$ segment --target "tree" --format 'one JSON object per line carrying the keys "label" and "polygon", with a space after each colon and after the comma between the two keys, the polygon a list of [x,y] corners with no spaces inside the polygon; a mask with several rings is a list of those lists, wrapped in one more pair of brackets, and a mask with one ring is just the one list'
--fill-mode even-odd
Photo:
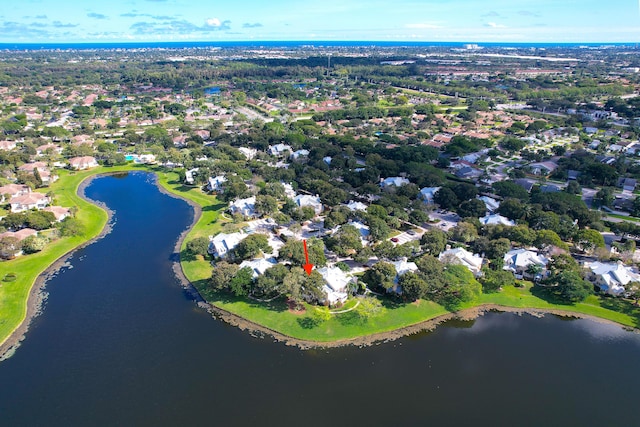
{"label": "tree", "polygon": [[370,233],[370,237],[373,242],[379,241],[384,239],[390,234],[390,229],[385,220],[374,216],[370,216],[366,221],[369,228]]}
{"label": "tree", "polygon": [[534,244],[537,248],[545,249],[551,246],[555,246],[568,251],[568,245],[559,237],[557,233],[551,230],[539,230],[535,239]]}
{"label": "tree", "polygon": [[533,244],[537,236],[536,232],[525,225],[517,225],[512,227],[508,227],[505,234],[510,240],[519,244],[523,246],[529,246]]}
{"label": "tree", "polygon": [[628,296],[634,299],[634,305],[638,306],[638,302],[640,299],[640,282],[636,281],[631,281],[624,286]]}
{"label": "tree", "polygon": [[232,280],[235,276],[239,269],[237,265],[229,263],[225,261],[219,261],[215,266],[212,272],[212,275],[209,281],[212,288],[219,291],[224,290],[228,290],[230,284]]}
{"label": "tree", "polygon": [[457,183],[452,189],[455,194],[459,202],[470,200],[475,198],[478,193],[478,189],[474,185],[465,183]]}
{"label": "tree", "polygon": [[76,236],[84,234],[84,228],[83,224],[79,222],[76,218],[68,217],[61,221],[58,225],[61,236]]}
{"label": "tree", "polygon": [[459,205],[459,201],[456,195],[452,190],[447,187],[441,187],[434,195],[434,202],[438,204],[441,209],[449,210],[453,209]]}
{"label": "tree", "polygon": [[258,233],[254,233],[242,240],[234,249],[234,258],[242,260],[251,259],[256,257],[262,253],[271,253],[272,250],[268,242],[268,238],[266,235]]}
{"label": "tree", "polygon": [[581,250],[585,252],[593,252],[596,248],[600,248],[605,246],[605,242],[603,237],[601,233],[595,230],[587,229],[583,229],[578,232],[575,239],[576,246]]}
{"label": "tree", "polygon": [[505,198],[514,198],[519,199],[526,202],[529,198],[529,193],[522,187],[515,183],[510,181],[501,181],[493,184],[492,186],[495,192],[499,195]]}
{"label": "tree", "polygon": [[521,200],[513,198],[508,198],[501,202],[498,208],[498,213],[512,220],[517,220],[523,218],[525,214],[525,206]]}
{"label": "tree", "polygon": [[598,207],[605,206],[609,206],[613,203],[614,199],[614,195],[612,190],[607,187],[603,187],[596,193],[593,199],[594,206]]}
{"label": "tree", "polygon": [[199,255],[206,256],[208,253],[209,239],[203,236],[190,240],[186,245],[186,250],[194,255]]}
{"label": "tree", "polygon": [[397,274],[396,270],[393,264],[382,261],[376,264],[370,269],[366,271],[362,278],[363,281],[373,288],[381,288],[389,291],[394,285],[394,280]]}
{"label": "tree", "polygon": [[489,243],[488,249],[486,253],[487,257],[492,260],[497,260],[501,263],[504,256],[511,248],[511,245],[509,240],[505,238],[500,238],[495,240],[491,240]]}
{"label": "tree", "polygon": [[564,271],[570,271],[579,272],[580,268],[576,260],[571,256],[567,254],[559,254],[551,257],[547,266],[548,270],[554,275]]}
{"label": "tree", "polygon": [[258,195],[256,197],[255,208],[256,212],[264,216],[268,216],[271,215],[277,211],[278,207],[277,199],[275,197],[267,195]]}
{"label": "tree", "polygon": [[281,264],[278,264],[266,270],[264,274],[258,277],[253,287],[253,293],[260,296],[269,297],[280,294],[284,292],[282,285],[285,276],[289,273],[289,269],[285,266]]}
{"label": "tree", "polygon": [[233,277],[229,283],[229,289],[234,295],[239,296],[245,296],[249,295],[253,281],[253,270],[249,267],[245,267],[238,270]]}
{"label": "tree", "polygon": [[399,284],[402,289],[402,294],[403,298],[409,301],[415,301],[415,300],[428,297],[430,286],[419,274],[412,272],[408,272],[399,277]]}
{"label": "tree", "polygon": [[456,211],[460,217],[465,218],[469,217],[478,218],[484,216],[487,210],[486,206],[484,202],[478,199],[471,199],[463,202],[459,205]]}
{"label": "tree", "polygon": [[470,242],[474,240],[478,237],[478,234],[475,226],[468,222],[461,222],[451,229],[451,236],[452,240],[464,243]]}
{"label": "tree", "polygon": [[570,180],[565,190],[567,192],[571,194],[581,194],[582,190],[581,187],[577,181],[573,180]]}
{"label": "tree", "polygon": [[515,285],[515,277],[511,272],[500,269],[498,270],[493,270],[486,267],[482,270],[484,274],[480,280],[483,290],[486,293],[496,292],[505,286],[511,286]]}
{"label": "tree", "polygon": [[21,249],[21,245],[19,240],[14,237],[6,236],[8,237],[0,237],[0,257],[5,259],[9,259],[14,257],[18,254]]}
{"label": "tree", "polygon": [[330,250],[341,256],[345,256],[354,254],[362,249],[361,234],[355,226],[351,225],[342,225],[339,230],[326,240],[326,247]]}
{"label": "tree", "polygon": [[580,274],[574,271],[563,271],[547,279],[547,283],[555,286],[553,290],[554,294],[563,301],[569,303],[574,303],[582,301],[588,296],[593,293],[593,285],[581,277]]}
{"label": "tree", "polygon": [[[279,260],[290,261],[295,266],[303,266],[306,262],[304,251],[303,242],[298,240],[290,239],[285,244],[279,251]],[[324,252],[325,245],[322,240],[315,238],[307,239],[307,246],[309,257],[309,262],[319,267],[326,265],[326,258]]]}
{"label": "tree", "polygon": [[421,238],[420,242],[424,251],[429,254],[433,255],[437,255],[445,250],[447,241],[446,233],[438,229],[433,229],[426,232]]}

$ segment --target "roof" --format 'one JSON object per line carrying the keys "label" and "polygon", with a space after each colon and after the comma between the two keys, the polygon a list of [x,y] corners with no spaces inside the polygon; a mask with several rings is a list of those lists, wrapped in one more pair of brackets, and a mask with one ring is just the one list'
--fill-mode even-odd
{"label": "roof", "polygon": [[619,295],[624,292],[624,285],[625,285],[633,281],[640,281],[640,275],[630,268],[626,266],[621,262],[613,263],[604,263],[597,261],[593,262],[588,262],[584,264],[585,267],[590,269],[593,274],[600,277],[603,283],[598,284],[602,291],[615,295]]}
{"label": "roof", "polygon": [[326,284],[323,289],[327,295],[330,304],[340,301],[346,300],[349,282],[350,284],[353,279],[351,276],[336,267],[324,267],[317,270],[325,280]]}
{"label": "roof", "polygon": [[15,232],[8,231],[1,234],[0,233],[0,238],[7,237],[13,237],[17,239],[18,241],[22,241],[28,237],[37,235],[37,231],[29,228],[25,228]]}
{"label": "roof", "polygon": [[391,264],[393,264],[396,270],[398,276],[402,276],[404,274],[408,272],[414,272],[418,270],[418,269],[417,265],[413,262],[409,262],[405,259],[401,260],[392,262]]}
{"label": "roof", "polygon": [[457,260],[459,264],[465,266],[470,270],[475,273],[479,272],[482,266],[483,259],[479,255],[471,253],[463,248],[455,248],[444,251],[440,254],[438,258],[441,261],[449,257],[453,257]]}
{"label": "roof", "polygon": [[219,255],[223,255],[232,250],[243,240],[248,236],[243,233],[233,233],[229,234],[221,233],[217,235],[209,237],[210,241],[209,250],[211,253],[215,253]]}
{"label": "roof", "polygon": [[11,204],[15,204],[26,205],[35,204],[44,200],[48,200],[47,196],[41,193],[32,192],[21,196],[16,196],[11,199]]}
{"label": "roof", "polygon": [[263,274],[267,269],[272,267],[278,263],[274,258],[267,259],[261,258],[260,259],[256,259],[248,261],[243,261],[239,266],[240,269],[247,267],[251,268],[253,272],[253,278],[257,278],[258,276]]}
{"label": "roof", "polygon": [[393,186],[398,187],[409,184],[410,182],[408,179],[400,177],[390,177],[385,179],[381,181],[381,186],[386,187],[388,187]]}
{"label": "roof", "polygon": [[432,203],[435,193],[442,187],[425,187],[420,190],[420,196],[424,201],[428,203]]}
{"label": "roof", "polygon": [[539,255],[535,252],[525,249],[515,249],[506,253],[504,257],[504,269],[507,270],[514,271],[518,268],[525,268],[533,264],[543,266],[547,266],[548,260],[544,257]]}
{"label": "roof", "polygon": [[255,207],[256,198],[257,197],[253,196],[248,198],[242,199],[238,199],[230,203],[229,207],[230,211],[234,212],[240,212],[244,214],[253,214]]}
{"label": "roof", "polygon": [[479,219],[479,220],[482,225],[499,225],[514,226],[515,222],[505,217],[498,214],[490,214],[483,217]]}
{"label": "roof", "polygon": [[488,210],[492,212],[498,209],[500,205],[500,202],[495,199],[492,198],[487,196],[482,196],[478,197],[478,199],[484,202]]}
{"label": "roof", "polygon": [[348,208],[352,211],[366,211],[366,210],[368,206],[365,204],[361,202],[355,201],[351,201],[347,204],[347,208]]}

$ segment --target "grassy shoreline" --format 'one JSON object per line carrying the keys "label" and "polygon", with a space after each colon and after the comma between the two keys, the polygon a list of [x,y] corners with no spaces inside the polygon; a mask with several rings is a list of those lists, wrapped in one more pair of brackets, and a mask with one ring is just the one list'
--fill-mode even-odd
{"label": "grassy shoreline", "polygon": [[[45,191],[55,191],[58,205],[79,207],[77,217],[86,226],[85,235],[61,239],[51,243],[43,252],[0,263],[0,276],[10,272],[18,273],[18,278],[13,282],[0,282],[0,345],[5,344],[28,319],[29,297],[39,277],[60,259],[101,235],[108,221],[108,212],[78,195],[78,189],[85,180],[99,175],[117,172],[142,171],[155,173],[160,186],[170,193],[188,200],[201,208],[201,216],[181,242],[181,266],[185,276],[208,302],[217,308],[287,337],[308,342],[327,343],[343,342],[406,330],[415,332],[415,326],[456,315],[444,307],[430,301],[420,301],[409,304],[397,304],[386,300],[382,313],[363,321],[353,312],[333,316],[328,320],[318,322],[313,319],[314,306],[306,306],[306,313],[290,313],[281,299],[267,304],[210,291],[205,284],[211,273],[210,263],[202,258],[191,258],[185,251],[186,242],[194,238],[214,234],[220,230],[224,221],[221,214],[226,206],[213,196],[202,193],[198,188],[182,185],[176,172],[160,170],[149,166],[127,165],[118,167],[102,167],[77,173],[61,172],[60,180]],[[462,311],[481,310],[485,307],[500,307],[599,318],[632,328],[640,328],[640,308],[624,300],[591,296],[586,301],[573,305],[554,304],[533,294],[531,284],[522,288],[506,287],[502,292],[482,295],[478,300],[460,307]]]}

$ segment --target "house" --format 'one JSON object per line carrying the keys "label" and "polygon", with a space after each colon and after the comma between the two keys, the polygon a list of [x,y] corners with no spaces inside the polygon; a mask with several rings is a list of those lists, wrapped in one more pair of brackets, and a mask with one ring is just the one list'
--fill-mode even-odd
{"label": "house", "polygon": [[0,150],[9,151],[16,148],[16,142],[14,141],[0,141]]}
{"label": "house", "polygon": [[476,254],[473,254],[463,248],[453,248],[440,253],[438,259],[444,263],[457,264],[462,265],[469,269],[474,275],[479,275],[481,272],[483,258]]}
{"label": "house", "polygon": [[326,295],[326,301],[331,306],[344,303],[348,299],[349,285],[355,282],[354,278],[337,267],[332,266],[330,267],[324,267],[317,270],[324,280],[325,282],[323,289]]}
{"label": "house", "polygon": [[366,210],[368,206],[365,204],[361,202],[353,201],[348,201],[350,202],[346,205],[349,210],[353,212],[358,211],[366,211]]}
{"label": "house", "polygon": [[195,182],[195,176],[199,170],[199,168],[192,168],[194,169],[186,170],[185,173],[185,182],[190,185],[193,185]]}
{"label": "house", "polygon": [[238,150],[242,154],[249,160],[253,159],[257,154],[257,149],[250,148],[246,147],[239,147]]}
{"label": "house", "polygon": [[402,292],[402,287],[398,285],[400,277],[406,273],[410,272],[414,272],[418,271],[417,265],[413,262],[407,262],[406,258],[400,259],[402,260],[392,262],[396,271],[396,276],[394,279],[394,286],[387,291],[392,292],[399,294],[403,293]]}
{"label": "house", "polygon": [[17,240],[21,242],[22,241],[28,237],[33,236],[37,236],[38,232],[35,230],[29,228],[25,228],[15,232],[8,231],[0,234],[0,238],[8,237],[12,237],[17,239]]}
{"label": "house", "polygon": [[46,154],[47,150],[49,150],[54,153],[58,154],[62,154],[63,148],[55,144],[50,143],[48,144],[42,145],[36,148],[36,154],[37,156],[41,156]]}
{"label": "house", "polygon": [[401,187],[401,186],[409,184],[410,182],[408,179],[400,177],[391,177],[381,180],[380,186],[383,188]]}
{"label": "house", "polygon": [[624,264],[620,261],[616,263],[604,263],[597,261],[584,263],[584,266],[587,270],[587,279],[599,287],[602,292],[616,296],[623,294],[625,290],[624,286],[631,282],[640,281],[640,274]]}
{"label": "house", "polygon": [[558,166],[555,162],[547,161],[545,162],[530,163],[528,167],[532,174],[542,176],[548,176],[556,170]]}
{"label": "house", "polygon": [[575,170],[567,170],[568,180],[577,180],[580,175],[580,172]]}
{"label": "house", "polygon": [[303,207],[308,206],[313,208],[316,214],[320,214],[323,210],[323,206],[321,201],[318,196],[304,195],[299,195],[295,197],[294,196],[293,200],[299,207]]}
{"label": "house", "polygon": [[11,208],[11,212],[17,213],[29,210],[34,209],[40,210],[44,208],[48,205],[50,201],[48,197],[41,193],[29,193],[24,195],[12,197],[10,201]]}
{"label": "house", "polygon": [[332,157],[330,156],[327,156],[323,157],[323,160],[325,164],[330,165],[332,161]]}
{"label": "house", "polygon": [[233,233],[229,234],[221,233],[215,236],[209,236],[209,243],[208,252],[216,258],[222,258],[226,256],[231,251],[243,240],[247,237],[247,234],[241,233]]}
{"label": "house", "polygon": [[469,166],[465,166],[461,168],[456,170],[454,174],[459,178],[466,179],[470,179],[477,178],[481,176],[483,172],[480,170]]}
{"label": "house", "polygon": [[59,206],[51,206],[43,208],[45,209],[42,210],[45,211],[53,213],[55,217],[57,222],[59,222],[70,216],[70,209]]}
{"label": "house", "polygon": [[269,150],[268,148],[270,154],[277,157],[281,157],[285,155],[285,153],[289,152],[289,153],[293,152],[291,146],[284,144],[280,143],[280,144],[269,146]]}
{"label": "house", "polygon": [[298,160],[302,157],[304,158],[308,157],[309,153],[309,151],[305,149],[301,149],[294,152],[290,154],[290,159],[294,160]]}
{"label": "house", "polygon": [[21,242],[28,237],[33,236],[37,236],[37,231],[32,229],[25,228],[20,230],[16,232],[12,232],[8,231],[0,234],[0,239],[7,237],[11,237],[17,240],[18,244],[12,245],[5,245],[4,248],[0,250],[0,258],[7,259],[12,259],[20,255],[23,253],[20,242]]}
{"label": "house", "polygon": [[76,157],[69,159],[69,164],[71,169],[78,170],[83,170],[99,166],[95,158],[91,156],[83,156],[81,157]]}
{"label": "house", "polygon": [[260,259],[248,260],[243,261],[239,266],[239,270],[243,268],[248,267],[252,270],[253,276],[254,279],[263,274],[267,269],[272,267],[278,263],[274,258],[267,259],[261,258]]}
{"label": "house", "polygon": [[540,192],[545,193],[551,193],[560,192],[561,188],[557,185],[553,184],[543,184],[545,185],[540,185],[539,190],[540,188]]}
{"label": "house", "polygon": [[43,162],[33,162],[31,163],[26,163],[18,167],[19,172],[20,171],[27,172],[33,172],[34,170],[38,170],[38,172],[47,171],[48,171],[48,167],[47,163]]}
{"label": "house", "polygon": [[534,182],[528,180],[523,178],[519,179],[514,180],[514,183],[525,189],[528,192],[530,192],[534,185]]}
{"label": "house", "polygon": [[480,218],[479,220],[482,225],[497,225],[514,226],[515,222],[505,217],[498,214],[489,214],[484,217]]}
{"label": "house", "polygon": [[230,203],[229,207],[229,211],[233,214],[239,214],[245,217],[250,217],[259,216],[255,210],[255,206],[256,198],[257,197],[253,196],[248,198],[236,200]]}
{"label": "house", "polygon": [[222,192],[223,190],[223,184],[228,181],[227,180],[224,176],[220,175],[220,176],[213,177],[209,177],[207,187],[209,191],[216,192]]}
{"label": "house", "polygon": [[434,199],[435,193],[442,187],[426,187],[421,189],[418,197],[422,199],[426,204],[430,205],[434,204]]}
{"label": "house", "polygon": [[[532,265],[540,266],[542,270],[546,269],[548,261],[546,258],[532,251],[525,249],[515,249],[508,252],[504,255],[504,264],[503,269],[512,272],[519,279],[523,278],[527,273],[527,269]],[[535,278],[540,279],[545,275],[541,272]]]}
{"label": "house", "polygon": [[633,192],[636,188],[637,182],[635,179],[627,178],[619,178],[617,183],[617,187],[621,188],[625,191]]}
{"label": "house", "polygon": [[350,221],[346,224],[352,226],[356,228],[360,233],[361,238],[361,242],[363,246],[367,246],[369,243],[370,230],[368,226],[359,221]]}
{"label": "house", "polygon": [[486,196],[478,196],[480,197],[476,197],[483,202],[484,202],[486,207],[489,212],[494,212],[499,208],[500,202],[493,198]]}
{"label": "house", "polygon": [[7,195],[11,198],[13,197],[25,195],[31,192],[31,190],[28,186],[19,184],[8,184],[0,187],[0,200],[4,201],[4,196]]}

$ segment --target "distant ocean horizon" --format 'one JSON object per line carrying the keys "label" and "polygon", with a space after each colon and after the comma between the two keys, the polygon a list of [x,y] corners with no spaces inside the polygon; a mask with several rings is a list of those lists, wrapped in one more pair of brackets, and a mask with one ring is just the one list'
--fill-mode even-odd
{"label": "distant ocean horizon", "polygon": [[529,47],[542,48],[568,48],[614,46],[620,47],[625,46],[637,46],[636,42],[619,43],[603,42],[599,43],[589,42],[582,43],[576,42],[567,43],[507,42],[479,42],[475,41],[461,42],[397,41],[190,41],[186,42],[133,42],[99,43],[94,42],[86,43],[0,43],[0,51],[65,50],[110,50],[159,49],[195,49],[220,48],[224,49],[243,48],[262,48],[337,47],[460,47],[470,44],[476,44],[481,47],[500,48],[525,48]]}

